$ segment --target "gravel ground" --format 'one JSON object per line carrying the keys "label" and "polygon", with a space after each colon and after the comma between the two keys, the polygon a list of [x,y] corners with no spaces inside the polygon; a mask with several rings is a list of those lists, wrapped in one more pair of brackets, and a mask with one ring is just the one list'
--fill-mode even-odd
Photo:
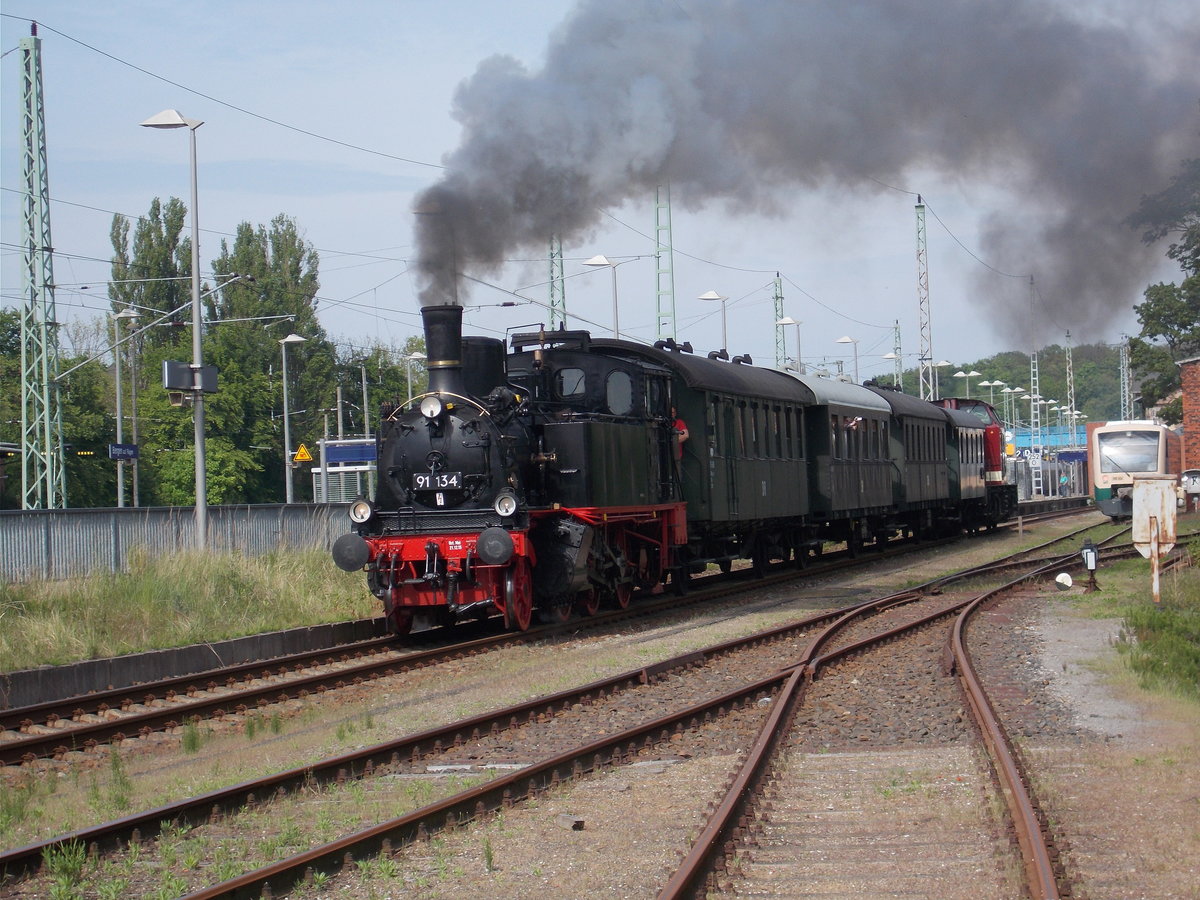
{"label": "gravel ground", "polygon": [[[1022,742],[1040,777],[1073,878],[1074,898],[1200,898],[1200,725],[1194,708],[1152,700],[1108,673],[1115,667],[1118,621],[1085,619],[1072,610],[1072,593],[1061,594],[1048,587],[1029,593],[1011,613],[1008,675],[1025,690]],[[668,849],[700,821],[699,801],[715,796],[733,759],[711,757],[663,761],[661,770],[644,763],[593,778],[529,808],[508,812],[501,823],[468,830],[400,861],[410,871],[423,872],[419,897],[448,898],[475,892],[498,898],[593,897],[655,897],[678,855]],[[951,736],[943,751],[869,749],[865,752],[835,754],[860,772],[874,772],[885,786],[863,788],[882,818],[893,817],[899,835],[937,815],[965,815],[944,804],[960,776],[929,778],[919,791],[907,792],[915,773],[942,773],[962,769],[962,782],[970,782],[969,767]],[[897,884],[906,897],[1016,897],[1014,874],[1003,861],[986,858],[985,843],[970,852],[965,844],[949,884]],[[376,878],[341,884],[331,897],[406,896],[412,886]],[[878,896],[865,864],[862,881],[847,879],[848,896]],[[565,833],[556,819],[564,812],[581,818],[583,830]],[[831,763],[828,751],[808,756],[818,772]],[[887,797],[888,784],[899,784],[895,801]],[[850,797],[849,787],[841,786],[837,796]]]}
{"label": "gravel ground", "polygon": [[[1072,592],[1060,594],[1048,588],[1031,594],[1007,624],[1013,640],[994,655],[1013,683],[1033,692],[1022,733],[1027,755],[1040,768],[1060,840],[1069,845],[1068,862],[1077,879],[1075,898],[1200,898],[1200,725],[1195,708],[1148,700],[1127,684],[1108,676],[1114,657],[1115,623],[1081,618],[1071,610]],[[323,884],[302,889],[297,896],[329,898],[442,897],[537,898],[581,897],[636,898],[655,896],[698,827],[708,804],[718,796],[737,757],[710,736],[699,753],[673,746],[668,753],[604,771],[477,824],[398,851],[393,859],[361,864]],[[934,810],[940,796],[962,797],[968,764],[961,754],[961,729],[949,714],[943,750],[870,745],[808,755],[814,772],[835,756],[855,759],[853,769],[883,773],[872,798],[896,790],[897,828],[926,815],[904,794],[914,771],[935,774],[919,794]],[[937,562],[882,563],[857,577],[837,576],[835,584],[807,586],[791,605],[796,613],[909,583],[978,555],[994,556],[1008,538],[965,542],[938,552]],[[462,690],[491,682],[490,694],[504,693],[545,668],[537,648],[525,648],[483,663],[469,659],[440,673],[456,685],[441,698],[442,715],[471,707]],[[569,642],[551,649],[565,666],[625,669],[622,653],[648,651],[650,638],[691,641],[723,628],[725,616],[701,617],[670,627],[575,647]],[[420,719],[391,723],[385,709],[436,702],[440,694],[418,674],[392,697],[375,689],[369,736],[396,727],[411,731]],[[972,875],[991,887],[975,896],[1010,897],[1009,873],[981,861]],[[758,601],[773,615],[787,615],[768,591]],[[933,885],[905,896],[952,896]],[[346,713],[347,726],[363,727],[357,714]]]}

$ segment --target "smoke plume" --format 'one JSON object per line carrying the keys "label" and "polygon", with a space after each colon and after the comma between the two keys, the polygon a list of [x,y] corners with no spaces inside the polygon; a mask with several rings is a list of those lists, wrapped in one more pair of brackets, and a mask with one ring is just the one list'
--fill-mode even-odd
{"label": "smoke plume", "polygon": [[[458,89],[454,113],[463,126],[463,142],[447,159],[446,176],[417,200],[419,269],[427,280],[421,302],[455,302],[457,273],[487,274],[519,251],[543,250],[552,234],[566,241],[596,226],[602,211],[670,182],[674,199],[690,209],[721,201],[733,212],[778,212],[782,187],[879,191],[882,182],[908,187],[920,172],[1002,186],[1013,202],[1001,209],[979,210],[983,259],[1008,272],[1034,274],[1044,317],[1076,321],[1127,308],[1144,286],[1148,266],[1162,255],[1122,223],[1143,195],[1163,189],[1183,158],[1197,155],[1200,29],[1187,4],[1146,4],[1138,0],[1076,5],[1039,0],[851,0],[836,3],[783,0],[582,0],[552,37],[543,68],[533,73],[508,56],[491,57]],[[1006,318],[1034,329],[1047,323],[1022,311]]]}

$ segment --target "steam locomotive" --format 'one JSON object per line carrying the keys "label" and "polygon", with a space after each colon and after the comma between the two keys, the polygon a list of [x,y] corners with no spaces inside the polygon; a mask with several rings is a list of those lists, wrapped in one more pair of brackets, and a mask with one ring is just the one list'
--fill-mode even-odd
{"label": "steam locomotive", "polygon": [[[754,367],[748,357],[704,358],[668,339],[652,347],[563,328],[512,335],[510,353],[499,339],[462,336],[462,308],[434,305],[423,310],[430,389],[407,404],[384,406],[378,436],[378,488],[374,500],[358,499],[348,509],[353,529],[335,542],[332,557],[346,571],[366,570],[369,588],[382,602],[391,630],[407,634],[417,617],[440,625],[501,614],[507,628],[526,630],[535,618],[561,622],[576,612],[593,615],[603,602],[627,607],[636,589],[683,589],[690,574],[748,558],[759,571],[777,559],[803,566],[828,542],[844,542],[852,554],[901,534],[922,536],[992,527],[1016,510],[1016,487],[1003,483],[1000,428],[994,409],[978,401],[938,406],[870,382],[863,386]],[[689,439],[680,443],[679,419],[686,423]]]}

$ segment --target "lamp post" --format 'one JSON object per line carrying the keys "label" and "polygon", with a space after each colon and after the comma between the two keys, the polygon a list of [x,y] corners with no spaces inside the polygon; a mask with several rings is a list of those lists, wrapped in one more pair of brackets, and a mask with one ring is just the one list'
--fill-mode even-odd
{"label": "lamp post", "polygon": [[799,374],[803,375],[805,372],[801,354],[801,340],[800,327],[802,322],[795,320],[789,316],[777,320],[776,325],[785,326],[791,325],[796,327],[796,341],[797,345],[796,352],[796,367]]}
{"label": "lamp post", "polygon": [[1006,392],[1009,393],[1009,413],[1011,425],[1015,428],[1019,426],[1019,408],[1017,404],[1017,400],[1020,395],[1024,395],[1026,391],[1022,386],[1017,386],[1005,389],[1002,393]]}
{"label": "lamp post", "polygon": [[848,336],[844,336],[834,341],[841,344],[849,343],[853,345],[854,373],[854,383],[859,384],[859,372],[857,346],[858,340]]}
{"label": "lamp post", "polygon": [[[121,350],[120,323],[122,319],[129,320],[137,320],[138,314],[128,307],[113,316],[114,342],[113,350],[114,354],[115,387],[116,403],[116,441],[118,445],[123,444],[123,394],[121,382]],[[117,508],[125,508],[125,496],[124,473],[125,461],[122,457],[116,461],[117,494]]]}
{"label": "lamp post", "polygon": [[597,255],[587,260],[583,264],[594,268],[609,267],[611,271],[612,285],[613,334],[615,339],[620,339],[618,298],[616,270],[619,263],[613,262],[603,255]]}
{"label": "lamp post", "polygon": [[721,305],[722,329],[722,344],[721,351],[727,355],[728,351],[726,305],[728,297],[711,290],[699,296],[698,299],[709,301],[719,301]]}
{"label": "lamp post", "polygon": [[294,502],[293,464],[291,444],[290,425],[289,385],[287,359],[287,348],[289,344],[295,344],[307,342],[305,337],[292,333],[277,342],[281,345],[282,363],[284,444],[285,486],[285,502],[290,505]]}
{"label": "lamp post", "polygon": [[960,370],[954,374],[954,377],[961,377],[966,379],[966,391],[965,395],[966,399],[970,399],[970,377],[977,377],[981,375],[978,371],[972,370],[969,372],[965,372]]}
{"label": "lamp post", "polygon": [[942,360],[932,365],[934,372],[934,400],[940,399],[940,368],[953,365],[949,360]]}
{"label": "lamp post", "polygon": [[902,391],[902,357],[893,351],[886,354],[881,357],[883,359],[893,361],[893,385]]}
{"label": "lamp post", "polygon": [[980,382],[980,386],[987,386],[989,389],[989,404],[994,406],[994,394],[997,387],[1003,388],[1006,384],[1006,383],[998,379],[988,382]]}
{"label": "lamp post", "polygon": [[427,355],[419,351],[414,352],[405,357],[407,365],[407,375],[408,401],[411,402],[413,394],[412,385],[412,365],[414,361],[427,359]]}
{"label": "lamp post", "polygon": [[145,127],[169,129],[188,128],[190,138],[190,170],[192,238],[191,243],[191,270],[193,337],[193,359],[192,363],[195,460],[195,494],[196,548],[202,551],[206,548],[207,528],[206,464],[204,410],[202,383],[202,320],[200,292],[198,206],[196,131],[204,122],[200,120],[186,119],[175,109],[167,109],[139,124]]}

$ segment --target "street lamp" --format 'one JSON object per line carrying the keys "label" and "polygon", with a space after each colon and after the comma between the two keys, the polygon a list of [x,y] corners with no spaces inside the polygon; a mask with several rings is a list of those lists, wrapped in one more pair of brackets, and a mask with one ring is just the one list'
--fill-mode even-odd
{"label": "street lamp", "polygon": [[[128,307],[113,315],[114,343],[113,349],[114,355],[115,387],[116,399],[116,444],[123,445],[123,394],[121,382],[121,353],[120,320],[136,320],[140,316]],[[122,457],[116,460],[117,492],[117,508],[124,508],[125,502],[124,469],[126,460]]]}
{"label": "street lamp", "polygon": [[1018,396],[1024,394],[1026,389],[1021,386],[1010,387],[1001,392],[1010,394],[1009,401],[1009,408],[1010,422],[1014,428],[1019,426],[1019,408],[1017,404]]}
{"label": "street lamp", "polygon": [[616,271],[618,263],[611,261],[603,255],[597,255],[587,260],[582,264],[596,268],[610,266],[612,281],[613,334],[615,339],[620,339],[617,282]]}
{"label": "street lamp", "polygon": [[802,375],[805,374],[801,353],[801,340],[800,327],[802,322],[795,320],[789,316],[777,320],[776,325],[783,326],[791,325],[796,327],[796,341],[797,345],[796,354],[796,365],[798,373]]}
{"label": "street lamp", "polygon": [[942,360],[932,365],[934,372],[934,400],[940,399],[940,368],[954,365],[949,360]]}
{"label": "street lamp", "polygon": [[970,377],[977,377],[981,375],[978,371],[972,370],[969,372],[965,372],[960,370],[954,374],[954,377],[962,377],[966,379],[966,399],[970,399]]}
{"label": "street lamp", "polygon": [[858,340],[848,336],[844,336],[834,341],[841,344],[849,343],[853,345],[854,371],[854,380],[855,384],[859,384],[859,372],[857,346]]}
{"label": "street lamp", "polygon": [[902,380],[902,357],[894,352],[889,352],[880,358],[893,361],[894,370],[893,373],[893,385],[901,390],[903,389]]}
{"label": "street lamp", "polygon": [[423,360],[427,358],[426,354],[419,351],[415,351],[405,357],[407,365],[407,374],[408,402],[411,402],[413,396],[412,383],[412,365],[414,361]]}
{"label": "street lamp", "polygon": [[713,290],[710,290],[699,296],[698,299],[709,301],[719,301],[721,305],[722,327],[722,342],[721,351],[724,355],[723,359],[728,357],[727,323],[726,312],[726,306],[727,296],[720,295]]}
{"label": "street lamp", "polygon": [[277,342],[281,345],[282,363],[284,444],[285,484],[285,502],[290,505],[294,502],[293,469],[290,428],[290,411],[288,389],[289,382],[288,378],[287,349],[288,345],[307,342],[305,337],[292,333]]}
{"label": "street lamp", "polygon": [[980,382],[979,386],[987,386],[989,389],[989,404],[994,406],[994,394],[997,387],[1003,388],[1006,384],[1006,383],[998,379],[988,382]]}
{"label": "street lamp", "polygon": [[202,319],[200,293],[198,205],[196,131],[204,121],[185,118],[177,110],[168,109],[140,123],[143,127],[170,129],[185,128],[189,129],[190,141],[191,220],[192,226],[191,265],[193,330],[193,359],[192,363],[195,460],[195,494],[196,548],[202,551],[206,548],[207,526],[206,463],[201,341],[202,337]]}

